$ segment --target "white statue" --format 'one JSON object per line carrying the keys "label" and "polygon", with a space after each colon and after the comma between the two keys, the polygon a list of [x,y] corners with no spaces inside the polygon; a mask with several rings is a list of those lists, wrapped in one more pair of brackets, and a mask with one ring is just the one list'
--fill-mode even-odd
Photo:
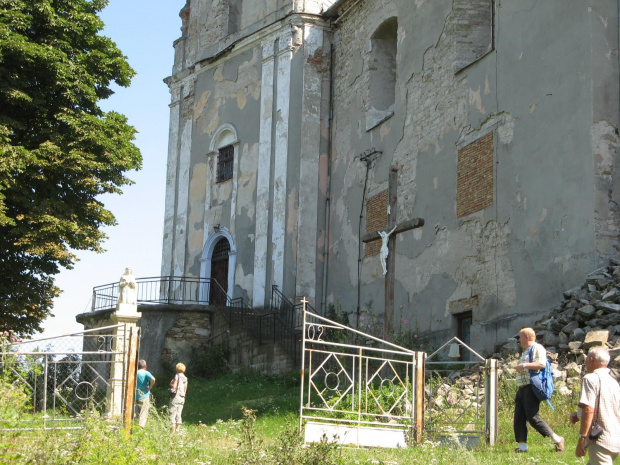
{"label": "white statue", "polygon": [[395,227],[389,232],[381,231],[378,232],[382,239],[382,244],[380,250],[380,257],[381,263],[383,270],[383,275],[387,274],[386,261],[387,257],[389,253],[388,244],[388,240],[389,236],[393,233],[397,226],[393,226]]}
{"label": "white statue", "polygon": [[136,295],[136,280],[132,273],[132,267],[126,267],[125,272],[120,278],[119,289],[120,287],[118,303],[121,304],[128,304],[135,305],[137,304]]}

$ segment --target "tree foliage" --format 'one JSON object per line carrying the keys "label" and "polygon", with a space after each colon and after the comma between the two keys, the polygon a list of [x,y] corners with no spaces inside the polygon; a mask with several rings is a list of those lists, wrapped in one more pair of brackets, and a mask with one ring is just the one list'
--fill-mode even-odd
{"label": "tree foliage", "polygon": [[121,193],[121,187],[131,183],[124,173],[141,167],[141,154],[133,142],[136,131],[121,114],[101,111],[97,102],[112,95],[111,83],[127,87],[134,73],[122,53],[111,39],[100,35],[103,23],[97,14],[108,4],[107,0],[0,0],[0,328],[31,334],[40,329],[40,323],[51,314],[52,299],[60,293],[53,280],[61,267],[72,268],[76,258],[72,250],[102,251],[101,244],[105,237],[101,227],[115,224],[115,219],[98,198],[101,193]]}

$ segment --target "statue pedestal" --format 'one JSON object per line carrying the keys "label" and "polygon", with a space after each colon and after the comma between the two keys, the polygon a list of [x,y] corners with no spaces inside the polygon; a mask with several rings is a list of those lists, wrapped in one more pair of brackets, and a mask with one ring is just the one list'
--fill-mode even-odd
{"label": "statue pedestal", "polygon": [[[131,327],[136,327],[140,316],[137,312],[137,306],[134,304],[118,304],[117,311],[110,319],[110,323],[114,325],[122,325],[114,328],[112,350],[114,351],[108,383],[107,396],[108,416],[114,417],[122,414],[124,384],[127,376],[125,372],[127,361],[127,352],[129,341],[129,331]],[[128,395],[134,395],[134,393],[128,393]]]}
{"label": "statue pedestal", "polygon": [[117,305],[116,312],[118,316],[126,315],[131,316],[138,316],[137,308],[137,304],[122,303],[118,303]]}

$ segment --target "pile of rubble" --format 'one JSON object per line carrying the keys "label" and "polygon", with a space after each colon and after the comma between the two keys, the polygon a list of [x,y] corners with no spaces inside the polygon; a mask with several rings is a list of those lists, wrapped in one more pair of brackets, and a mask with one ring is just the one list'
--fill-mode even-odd
{"label": "pile of rubble", "polygon": [[[590,274],[583,286],[566,291],[560,304],[552,310],[550,314],[533,325],[537,335],[537,340],[545,346],[548,356],[552,362],[555,376],[559,382],[559,392],[569,394],[574,386],[579,384],[587,351],[591,347],[597,345],[606,345],[610,350],[611,358],[610,367],[616,378],[620,380],[620,261],[612,260],[609,266],[601,268]],[[514,376],[517,354],[522,351],[515,338],[503,345],[500,350],[500,356],[504,361],[503,368],[506,376]]]}

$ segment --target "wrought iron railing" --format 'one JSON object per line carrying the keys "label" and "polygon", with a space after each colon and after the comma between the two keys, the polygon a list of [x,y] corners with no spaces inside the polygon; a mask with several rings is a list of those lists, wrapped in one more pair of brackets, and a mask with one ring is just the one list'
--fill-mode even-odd
{"label": "wrought iron railing", "polygon": [[[298,364],[301,359],[301,330],[303,326],[303,302],[293,303],[279,291],[277,286],[273,285],[269,312],[263,312],[249,307],[241,298],[231,299],[216,280],[207,278],[164,276],[163,277],[136,278],[136,291],[137,303],[145,305],[166,304],[196,304],[205,305],[226,303],[222,306],[227,307],[227,317],[230,328],[239,327],[247,330],[258,339],[260,344],[272,342],[280,344]],[[93,287],[92,311],[109,310],[116,307],[119,294],[119,282]],[[312,313],[316,312],[306,301],[306,310]]]}
{"label": "wrought iron railing", "polygon": [[261,315],[252,322],[255,331],[260,332],[261,339],[268,339],[278,343],[292,356],[296,364],[300,362],[303,354],[302,345],[302,336],[304,303],[306,311],[316,313],[314,309],[308,302],[293,303],[279,290],[277,285],[272,285],[272,293],[270,305],[270,313]]}
{"label": "wrought iron railing", "polygon": [[[303,311],[304,309],[303,302],[295,303],[291,302],[287,297],[282,294],[277,285],[272,285],[271,311],[279,317],[289,329],[294,330],[301,331],[303,324]],[[307,301],[305,307],[308,312],[316,314],[315,310]]]}
{"label": "wrought iron railing", "polygon": [[[136,295],[138,304],[200,304],[205,305],[216,304],[232,307],[243,307],[243,301],[239,299],[230,299],[226,292],[216,280],[207,278],[166,276],[162,277],[136,278]],[[114,309],[118,301],[119,291],[119,282],[93,287],[92,311]]]}

